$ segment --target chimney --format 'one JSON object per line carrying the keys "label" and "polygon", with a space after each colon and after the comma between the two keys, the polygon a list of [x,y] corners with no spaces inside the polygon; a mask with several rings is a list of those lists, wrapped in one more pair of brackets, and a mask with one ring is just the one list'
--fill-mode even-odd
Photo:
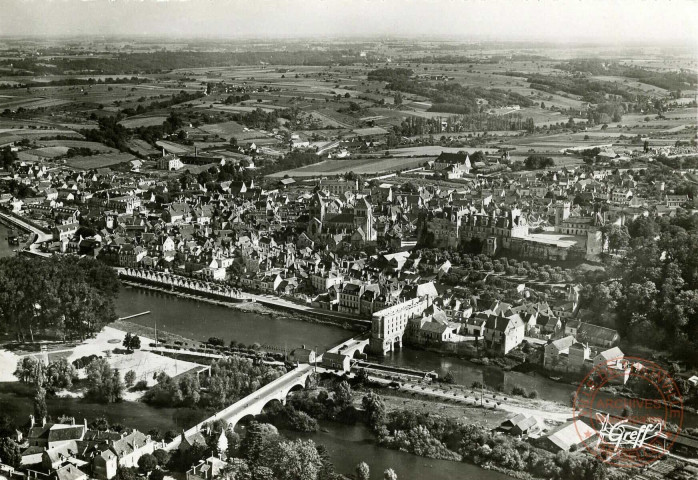
{"label": "chimney", "polygon": [[34,416],[30,414],[29,416],[30,420],[30,429],[34,427],[35,423],[35,421]]}
{"label": "chimney", "polygon": [[85,418],[83,420],[83,424],[85,431],[88,429],[87,422]]}
{"label": "chimney", "polygon": [[46,419],[45,415],[42,419],[42,426],[43,428],[46,424]]}

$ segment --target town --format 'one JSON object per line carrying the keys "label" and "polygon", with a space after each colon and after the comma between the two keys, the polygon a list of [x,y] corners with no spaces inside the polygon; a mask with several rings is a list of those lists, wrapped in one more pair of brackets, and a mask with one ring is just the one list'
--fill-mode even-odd
{"label": "town", "polygon": [[[552,44],[396,38],[240,40],[2,37],[0,41],[0,479],[73,480],[150,480],[416,478],[680,480],[698,477],[698,254],[698,62],[691,48],[577,46],[569,51]],[[626,427],[649,442],[628,450],[609,447],[608,422]]]}

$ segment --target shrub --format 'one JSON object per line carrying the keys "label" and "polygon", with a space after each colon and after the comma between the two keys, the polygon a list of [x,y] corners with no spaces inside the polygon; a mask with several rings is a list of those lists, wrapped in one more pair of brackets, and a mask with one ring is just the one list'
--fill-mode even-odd
{"label": "shrub", "polygon": [[522,387],[518,386],[514,386],[512,389],[512,393],[513,395],[522,396],[526,396],[526,390]]}
{"label": "shrub", "polygon": [[134,384],[136,377],[135,371],[131,370],[129,370],[125,375],[124,377],[124,381],[127,387],[131,387]]}
{"label": "shrub", "polygon": [[79,358],[73,361],[72,363],[75,368],[80,369],[84,368],[88,365],[94,360],[102,357],[92,354],[94,355],[84,356]]}
{"label": "shrub", "polygon": [[133,388],[134,391],[143,391],[148,389],[147,383],[145,380],[141,380],[136,383]]}

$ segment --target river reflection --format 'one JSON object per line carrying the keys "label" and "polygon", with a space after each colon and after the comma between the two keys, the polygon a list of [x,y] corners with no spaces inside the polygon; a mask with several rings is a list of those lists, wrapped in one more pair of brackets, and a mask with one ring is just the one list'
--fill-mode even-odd
{"label": "river reflection", "polygon": [[354,473],[356,465],[363,461],[369,465],[372,479],[382,479],[384,470],[392,467],[400,480],[451,480],[466,479],[489,480],[511,480],[509,476],[493,471],[484,470],[474,465],[466,463],[432,459],[421,457],[404,452],[382,448],[376,445],[373,435],[362,425],[346,425],[332,422],[322,423],[322,431],[311,434],[301,434],[297,432],[283,431],[285,437],[310,439],[325,446],[337,471],[343,474]]}

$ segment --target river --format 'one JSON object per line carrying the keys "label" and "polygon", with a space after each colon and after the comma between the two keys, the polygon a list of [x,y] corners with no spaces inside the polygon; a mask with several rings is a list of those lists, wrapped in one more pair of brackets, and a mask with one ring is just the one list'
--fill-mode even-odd
{"label": "river", "polygon": [[323,422],[321,426],[323,431],[311,434],[305,434],[283,430],[283,434],[288,437],[310,439],[325,446],[337,471],[344,474],[353,473],[356,466],[363,461],[369,465],[372,479],[382,479],[384,470],[392,468],[400,480],[420,479],[439,480],[511,480],[510,476],[498,472],[482,469],[469,463],[430,459],[400,451],[383,448],[376,445],[373,435],[362,425],[347,425],[331,422]]}
{"label": "river", "polygon": [[152,327],[157,323],[156,328],[196,340],[203,341],[215,336],[221,338],[227,343],[233,340],[247,344],[260,343],[290,350],[305,345],[323,351],[353,336],[355,332],[329,325],[300,321],[284,316],[282,311],[273,316],[260,314],[189,299],[176,297],[172,295],[142,288],[122,287],[121,293],[116,302],[116,312],[119,318],[150,310],[150,314],[129,319],[131,323]]}
{"label": "river", "polygon": [[[334,326],[300,321],[287,317],[281,312],[274,316],[264,315],[178,297],[150,290],[130,287],[123,288],[116,304],[118,316],[125,316],[150,310],[151,314],[129,319],[132,323],[153,327],[156,320],[159,329],[197,340],[205,340],[212,336],[217,336],[228,342],[233,339],[248,344],[257,342],[291,350],[304,344],[309,348],[318,347],[319,351],[323,351],[355,334]],[[545,376],[535,373],[506,372],[496,366],[485,366],[473,363],[465,359],[443,355],[431,351],[403,348],[384,357],[369,357],[370,361],[436,372],[441,376],[451,371],[457,383],[469,386],[475,381],[483,382],[487,387],[509,393],[514,386],[521,386],[528,391],[536,390],[542,399],[569,405],[572,417],[571,396],[578,386],[554,381]],[[698,427],[698,415],[684,412],[683,427]],[[600,391],[597,395],[599,401],[616,398]],[[612,413],[620,414],[623,407],[607,409]]]}

